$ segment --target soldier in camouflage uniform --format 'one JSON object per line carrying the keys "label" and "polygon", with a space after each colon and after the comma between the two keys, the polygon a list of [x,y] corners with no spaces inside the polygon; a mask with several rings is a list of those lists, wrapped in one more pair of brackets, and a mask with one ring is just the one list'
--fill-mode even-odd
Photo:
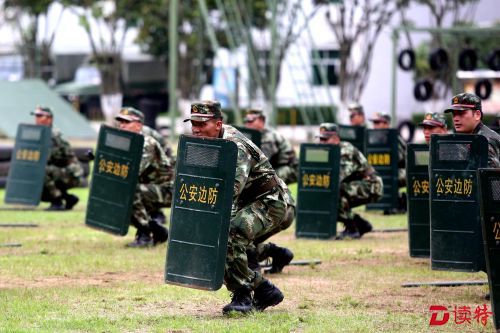
{"label": "soldier in camouflage uniform", "polygon": [[263,111],[259,109],[251,109],[246,111],[246,115],[244,121],[246,127],[260,131],[262,134],[261,145],[261,149],[268,159],[279,177],[287,184],[293,183],[297,182],[298,172],[298,167],[299,163],[294,150],[290,142],[282,135],[278,131],[265,127],[266,118]]}
{"label": "soldier in camouflage uniform", "polygon": [[424,115],[424,119],[418,126],[423,128],[424,136],[427,144],[430,144],[430,138],[432,134],[447,134],[447,127],[446,120],[444,115],[436,112],[432,113],[433,112],[428,112]]}
{"label": "soldier in camouflage uniform", "polygon": [[348,105],[348,107],[350,122],[351,126],[361,126],[365,127],[366,125],[365,116],[363,108],[359,103],[352,103]]}
{"label": "soldier in camouflage uniform", "polygon": [[[298,160],[291,144],[285,137],[275,130],[265,127],[266,118],[262,109],[248,109],[245,114],[244,122],[246,127],[260,131],[262,135],[261,140],[261,150],[268,159],[278,176],[287,184],[293,183],[297,182],[298,172]],[[265,244],[262,243],[258,244],[251,244],[247,250],[247,255],[250,269],[260,271],[261,268],[259,263],[270,257],[272,258],[272,265],[269,274],[280,273],[283,269],[293,258],[293,252],[286,248],[278,246],[273,243]]]}
{"label": "soldier in camouflage uniform", "polygon": [[[398,188],[406,188],[406,142],[398,134]],[[373,123],[373,129],[386,129],[391,128],[391,116],[386,113],[376,113],[374,118],[370,119]],[[407,206],[407,200],[406,193],[400,193],[399,198],[399,207],[398,211],[403,213],[406,212]]]}
{"label": "soldier in camouflage uniform", "polygon": [[[135,240],[127,245],[129,247],[146,247],[159,244],[167,241],[168,235],[167,229],[159,223],[156,219],[152,218],[151,213],[156,211],[162,207],[167,207],[171,205],[173,182],[173,170],[168,159],[159,143],[152,136],[144,136],[143,154],[141,160],[139,171],[139,179],[133,203],[133,210],[131,220],[131,224],[137,228]],[[115,118],[118,122],[119,128],[125,130],[137,133],[141,133],[145,116],[139,111],[133,108],[123,108]]]}
{"label": "soldier in camouflage uniform", "polygon": [[223,314],[233,311],[246,313],[255,309],[260,311],[280,303],[284,297],[281,291],[258,272],[251,270],[248,266],[246,249],[252,242],[261,243],[274,234],[288,227],[293,219],[295,208],[294,202],[286,185],[276,174],[269,161],[258,147],[253,144],[247,137],[233,127],[223,124],[220,103],[216,101],[205,101],[191,104],[191,118],[184,120],[191,122],[193,135],[201,137],[218,138],[229,140],[236,143],[238,151],[232,210],[225,270],[224,282],[228,290],[232,292],[232,301],[223,308]]}
{"label": "soldier in camouflage uniform", "polygon": [[483,114],[482,110],[481,99],[474,94],[468,93],[462,93],[452,97],[452,105],[448,108],[444,110],[444,113],[452,113],[455,130],[456,133],[473,134],[483,135],[488,141],[488,168],[500,168],[500,135],[492,130],[482,123]]}
{"label": "soldier in camouflage uniform", "polygon": [[[50,155],[47,163],[45,175],[44,184],[41,200],[50,202],[52,204],[46,209],[53,211],[70,210],[76,205],[79,200],[77,196],[67,193],[69,189],[79,186],[83,175],[83,168],[70,146],[69,142],[63,139],[61,134],[57,129],[52,128],[52,145]],[[36,125],[40,125],[52,127],[53,124],[53,114],[51,108],[38,106],[31,114],[35,116]]]}
{"label": "soldier in camouflage uniform", "polygon": [[338,132],[338,125],[331,123],[324,123],[320,125],[320,131],[319,138],[321,143],[339,145],[340,147],[340,172],[339,176],[340,192],[338,219],[345,224],[345,229],[338,238],[342,239],[346,237],[355,238],[360,238],[366,233],[372,231],[372,225],[358,214],[353,213],[351,209],[358,206],[378,201],[383,196],[383,184],[382,179],[371,165],[368,164],[367,160],[363,154],[349,142],[341,141]]}
{"label": "soldier in camouflage uniform", "polygon": [[[159,143],[162,148],[169,163],[173,170],[175,166],[175,157],[173,156],[172,149],[166,139],[157,131],[143,124],[141,132],[145,137],[149,136],[155,139]],[[158,205],[156,208],[152,207],[150,213],[151,218],[163,224],[167,223],[166,222],[166,218],[164,214],[161,209],[165,205]],[[122,107],[121,112],[125,112],[125,110],[131,110],[133,109],[137,111],[136,109],[129,107]],[[148,200],[154,202],[163,202],[161,197],[154,200]]]}

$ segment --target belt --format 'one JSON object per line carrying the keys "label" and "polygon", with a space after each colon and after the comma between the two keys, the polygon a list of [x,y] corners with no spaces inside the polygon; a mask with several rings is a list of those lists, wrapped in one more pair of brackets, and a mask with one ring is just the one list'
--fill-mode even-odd
{"label": "belt", "polygon": [[255,201],[261,197],[270,193],[274,192],[278,187],[278,182],[276,178],[276,175],[272,175],[272,176],[255,182],[251,184],[248,188],[245,188],[239,196],[238,200],[238,204],[240,207],[248,204]]}

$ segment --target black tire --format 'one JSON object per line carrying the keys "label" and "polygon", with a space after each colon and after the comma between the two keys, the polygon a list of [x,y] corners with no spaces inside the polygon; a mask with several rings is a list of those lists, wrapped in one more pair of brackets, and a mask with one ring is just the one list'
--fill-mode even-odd
{"label": "black tire", "polygon": [[490,81],[486,79],[482,79],[478,81],[477,81],[475,85],[475,94],[483,100],[485,100],[489,98],[492,92],[492,85]]}
{"label": "black tire", "polygon": [[399,53],[398,60],[399,67],[403,70],[408,71],[413,70],[415,67],[415,52],[411,49],[404,49]]}
{"label": "black tire", "polygon": [[429,56],[429,64],[432,70],[435,71],[440,71],[445,69],[448,67],[449,59],[447,52],[443,48],[440,48],[433,50]]}
{"label": "black tire", "polygon": [[[407,142],[412,142],[414,137],[415,131],[415,126],[412,122],[407,120],[408,121],[402,121],[398,126],[398,132],[403,139]],[[406,130],[408,134],[409,135],[404,135]]]}
{"label": "black tire", "polygon": [[493,51],[492,52],[488,57],[487,62],[488,67],[492,70],[495,71],[500,71],[500,49],[498,49]]}
{"label": "black tire", "polygon": [[0,161],[4,162],[5,161],[10,161],[11,159],[12,152],[14,148],[13,147],[5,146],[0,146]]}
{"label": "black tire", "polygon": [[422,80],[417,82],[414,88],[414,96],[416,100],[421,101],[425,101],[429,100],[432,96],[433,85],[432,84],[429,80]]}
{"label": "black tire", "polygon": [[461,70],[468,71],[472,71],[476,69],[477,65],[478,57],[476,52],[472,49],[465,49],[460,52],[459,57],[459,67]]}

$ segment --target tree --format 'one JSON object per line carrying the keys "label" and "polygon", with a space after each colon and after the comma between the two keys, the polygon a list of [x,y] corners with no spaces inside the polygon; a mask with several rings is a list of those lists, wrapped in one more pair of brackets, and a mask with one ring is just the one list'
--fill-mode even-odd
{"label": "tree", "polygon": [[113,117],[118,111],[121,106],[123,95],[121,82],[122,64],[122,54],[126,36],[130,28],[136,24],[138,15],[141,13],[141,2],[132,0],[65,0],[65,4],[79,17],[80,23],[86,32],[91,48],[91,62],[97,66],[101,76],[101,107],[108,122],[112,121]]}
{"label": "tree", "polygon": [[[407,5],[409,0],[380,0],[376,1],[364,0],[344,0],[341,4],[335,5],[333,10],[327,13],[327,18],[330,26],[334,32],[339,44],[340,52],[339,83],[340,81],[340,101],[345,105],[350,101],[359,101],[369,77],[374,48],[379,36],[383,29],[388,25],[395,14]],[[354,49],[357,48],[359,56],[355,58]]]}
{"label": "tree", "polygon": [[[47,81],[52,77],[52,67],[51,50],[52,46],[63,10],[60,11],[58,20],[54,26],[53,30],[49,29],[48,12],[51,7],[56,1],[52,0],[5,0],[2,4],[5,20],[13,26],[20,36],[20,40],[17,46],[23,58],[24,77],[29,78],[40,77]],[[39,28],[42,18],[46,28],[40,30]]]}

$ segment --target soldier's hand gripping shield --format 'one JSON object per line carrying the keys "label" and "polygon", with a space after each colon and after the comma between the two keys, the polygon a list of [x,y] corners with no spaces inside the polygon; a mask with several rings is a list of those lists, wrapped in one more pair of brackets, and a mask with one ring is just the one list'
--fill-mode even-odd
{"label": "soldier's hand gripping shield", "polygon": [[408,206],[409,245],[409,252],[411,257],[424,257],[428,258],[430,255],[430,223],[429,200],[430,189],[429,180],[429,146],[426,144],[409,144],[407,147],[407,159],[406,163],[407,169],[407,184]]}
{"label": "soldier's hand gripping shield", "polygon": [[302,144],[300,148],[300,155],[297,208],[296,237],[311,238],[320,238],[327,239],[336,236],[336,230],[339,200],[339,178],[340,156],[340,148],[338,145],[322,144]]}
{"label": "soldier's hand gripping shield", "polygon": [[37,206],[40,201],[44,183],[46,165],[50,154],[51,142],[51,128],[47,126],[43,126],[28,124],[19,124],[17,132],[15,145],[11,160],[7,182],[5,198],[5,203],[29,205]]}
{"label": "soldier's hand gripping shield", "polygon": [[342,141],[346,141],[350,143],[354,146],[364,155],[366,155],[366,128],[363,126],[357,126],[339,125],[339,131],[338,129],[339,136]]}
{"label": "soldier's hand gripping shield", "polygon": [[478,187],[477,180],[477,168],[487,167],[488,147],[486,137],[479,135],[453,134],[449,135],[432,135],[430,143],[430,205],[431,227],[431,268],[435,270],[445,270],[474,272],[486,269],[481,228]]}
{"label": "soldier's hand gripping shield", "polygon": [[236,129],[242,133],[248,138],[259,148],[261,148],[262,142],[262,133],[258,130],[241,126],[234,126]]}
{"label": "soldier's hand gripping shield", "polygon": [[132,205],[136,189],[144,141],[144,136],[104,125],[100,128],[90,189],[85,221],[86,225],[95,228],[114,234],[123,236],[127,234],[132,211]]}
{"label": "soldier's hand gripping shield", "polygon": [[165,281],[170,284],[205,290],[217,290],[221,287],[223,282],[234,188],[237,153],[236,143],[227,140],[200,138],[189,136],[181,136],[178,147],[178,157],[176,166],[175,187],[171,212],[170,228],[165,275]]}
{"label": "soldier's hand gripping shield", "polygon": [[484,245],[485,256],[489,285],[490,296],[494,317],[495,329],[500,329],[500,232],[500,169],[479,169],[478,174],[480,198],[481,221]]}
{"label": "soldier's hand gripping shield", "polygon": [[367,209],[382,210],[391,210],[399,208],[399,202],[398,198],[399,194],[398,181],[398,133],[396,129],[371,129],[366,131],[366,156],[369,164],[373,166],[380,175],[383,180],[384,187],[383,196],[378,202],[365,205]]}

